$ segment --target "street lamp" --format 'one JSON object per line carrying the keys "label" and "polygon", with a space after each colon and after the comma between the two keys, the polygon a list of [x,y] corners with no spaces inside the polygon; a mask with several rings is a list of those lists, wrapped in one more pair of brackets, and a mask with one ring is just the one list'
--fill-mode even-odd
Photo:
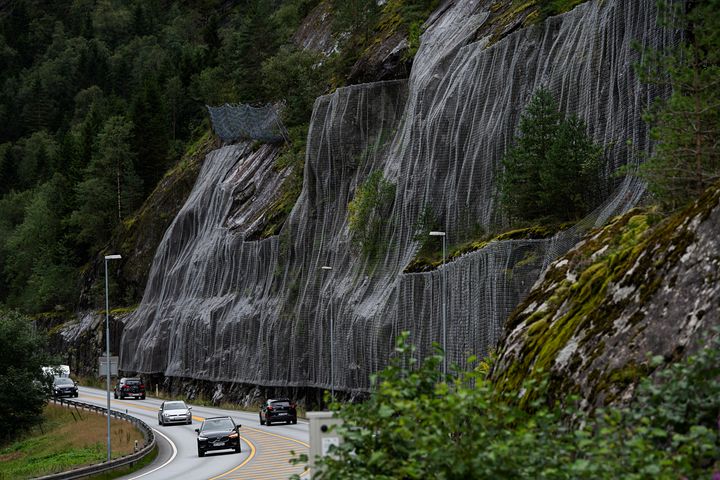
{"label": "street lamp", "polygon": [[106,371],[107,403],[107,462],[110,462],[111,458],[111,411],[110,388],[110,341],[109,318],[108,267],[108,260],[117,260],[123,258],[118,254],[104,256],[105,264],[105,282],[106,324]]}
{"label": "street lamp", "polygon": [[445,260],[446,256],[446,233],[442,231],[430,231],[429,236],[438,236],[442,237],[442,253],[443,257],[442,264],[443,268],[442,275],[442,288],[443,294],[442,307],[442,347],[444,355],[443,356],[443,374],[447,376],[447,358],[448,352],[447,352],[446,329],[446,297],[447,293]]}
{"label": "street lamp", "polygon": [[[334,324],[332,312],[332,299],[330,302],[330,373],[331,393],[331,397],[334,402]],[[332,266],[322,266],[321,270],[330,272],[332,270]]]}

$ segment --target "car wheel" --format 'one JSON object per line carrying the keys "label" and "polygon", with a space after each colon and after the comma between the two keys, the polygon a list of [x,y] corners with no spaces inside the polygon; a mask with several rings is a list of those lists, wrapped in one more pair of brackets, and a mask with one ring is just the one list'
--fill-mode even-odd
{"label": "car wheel", "polygon": [[192,419],[188,419],[190,420],[187,420],[186,424],[189,425],[193,424],[192,423]]}
{"label": "car wheel", "polygon": [[291,424],[291,420],[287,420],[286,423],[287,425]]}
{"label": "car wheel", "polygon": [[161,426],[163,425],[161,420],[159,418],[158,420],[158,425]]}
{"label": "car wheel", "polygon": [[272,423],[269,417],[267,417],[265,423],[267,426],[271,426],[272,424]]}
{"label": "car wheel", "polygon": [[118,397],[117,392],[114,392],[114,399],[118,399]]}
{"label": "car wheel", "polygon": [[265,421],[262,419],[262,415],[259,415],[259,419],[260,425],[265,425]]}
{"label": "car wheel", "polygon": [[140,398],[141,400],[145,400],[146,397],[144,393]]}
{"label": "car wheel", "polygon": [[75,398],[78,398],[79,394],[79,393],[76,392],[74,395]]}
{"label": "car wheel", "polygon": [[198,453],[198,457],[203,457],[205,456],[205,452],[201,449],[200,448],[199,446],[197,451]]}
{"label": "car wheel", "polygon": [[297,424],[297,419],[293,419],[292,422],[292,424]]}
{"label": "car wheel", "polygon": [[234,453],[241,453],[241,446],[236,446],[238,447],[235,447],[234,451],[236,452]]}

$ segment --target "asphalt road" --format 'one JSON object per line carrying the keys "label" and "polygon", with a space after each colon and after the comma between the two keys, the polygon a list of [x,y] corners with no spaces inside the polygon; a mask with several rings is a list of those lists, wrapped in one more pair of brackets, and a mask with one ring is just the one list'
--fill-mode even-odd
{"label": "asphalt road", "polygon": [[[152,464],[124,478],[149,480],[178,479],[201,479],[205,480],[238,479],[269,480],[286,479],[295,474],[306,474],[304,467],[290,464],[291,452],[308,453],[309,435],[307,422],[299,419],[297,425],[286,425],[260,426],[257,412],[246,412],[189,405],[193,406],[193,425],[158,426],[157,415],[162,400],[148,397],[144,400],[132,399],[122,400],[111,398],[111,409],[124,411],[144,421],[155,430],[160,452]],[[228,415],[232,417],[241,427],[242,452],[238,454],[231,450],[206,453],[204,459],[197,456],[195,429],[205,417]],[[106,395],[104,390],[85,387],[79,387],[79,400],[102,406],[106,406]]]}

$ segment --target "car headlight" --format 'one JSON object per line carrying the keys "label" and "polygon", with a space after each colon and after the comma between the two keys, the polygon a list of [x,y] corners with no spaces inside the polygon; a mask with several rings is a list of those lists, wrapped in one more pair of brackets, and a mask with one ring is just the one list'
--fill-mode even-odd
{"label": "car headlight", "polygon": [[169,417],[171,415],[168,413],[163,413],[164,418],[165,417]]}
{"label": "car headlight", "polygon": [[228,434],[228,438],[237,438],[239,436],[238,433],[233,433],[229,435]]}
{"label": "car headlight", "polygon": [[200,441],[205,441],[208,439],[205,437],[199,436],[196,438]]}

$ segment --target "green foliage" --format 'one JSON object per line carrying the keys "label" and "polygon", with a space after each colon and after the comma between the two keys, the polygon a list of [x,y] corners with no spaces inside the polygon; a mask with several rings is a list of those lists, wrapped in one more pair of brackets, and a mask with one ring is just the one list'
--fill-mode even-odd
{"label": "green foliage", "polygon": [[388,0],[382,8],[382,10],[379,21],[379,29],[387,35],[399,29],[406,30],[408,37],[408,50],[404,55],[406,60],[412,60],[418,50],[423,24],[428,17],[441,3],[437,0]]}
{"label": "green foliage", "polygon": [[289,128],[308,123],[311,115],[315,99],[327,91],[328,85],[328,74],[323,62],[324,57],[320,54],[290,46],[285,46],[280,49],[277,54],[265,61],[262,66],[262,73],[265,81],[266,97],[273,101],[284,101],[285,105],[282,111],[284,124]]}
{"label": "green foliage", "polygon": [[601,170],[602,148],[594,143],[587,134],[585,122],[574,116],[564,119],[551,92],[541,87],[534,95],[520,120],[519,134],[502,160],[504,170],[500,176],[500,197],[503,208],[512,219],[527,221],[546,219],[561,221],[578,219],[598,203],[599,195],[602,189]]}
{"label": "green foliage", "polygon": [[138,206],[141,195],[142,182],[135,172],[133,164],[132,135],[132,125],[122,117],[111,117],[106,123],[98,137],[97,149],[85,172],[84,180],[76,186],[76,195],[84,200],[78,209],[72,213],[68,221],[76,230],[77,241],[87,244],[92,251],[97,251],[102,245],[102,239],[108,238],[108,234],[128,214]]}
{"label": "green foliage", "polygon": [[76,285],[73,279],[77,277],[72,268],[72,258],[62,239],[65,230],[61,221],[68,208],[69,185],[63,176],[56,174],[51,180],[29,192],[27,199],[20,195],[9,195],[5,198],[14,202],[20,201],[23,206],[22,213],[0,209],[0,215],[7,215],[17,222],[8,229],[6,238],[0,236],[4,273],[9,289],[7,300],[9,305],[31,311],[46,309],[65,302],[74,297]]}
{"label": "green foliage", "polygon": [[652,155],[640,168],[639,175],[647,181],[649,189],[663,205],[672,209],[679,207],[699,197],[702,192],[720,178],[720,151],[717,147],[720,140],[720,52],[720,0],[712,0],[704,2],[691,2],[690,11],[685,14],[683,3],[670,4],[660,1],[662,18],[669,28],[676,28],[686,31],[682,41],[675,47],[664,51],[645,50],[638,69],[642,79],[650,83],[671,88],[672,93],[668,99],[658,99],[654,105],[645,115],[645,119],[651,126],[651,138],[658,143]]}
{"label": "green foliage", "polygon": [[289,141],[275,160],[274,168],[279,171],[289,168],[290,172],[288,176],[282,183],[280,194],[277,199],[268,209],[265,215],[267,222],[260,236],[264,238],[279,234],[284,223],[291,212],[302,190],[305,159],[306,141],[309,125],[294,126],[288,129]]}
{"label": "green foliage", "polygon": [[[395,354],[388,367],[373,377],[373,389],[368,401],[332,406],[344,423],[336,429],[345,441],[316,463],[321,468],[315,478],[372,479],[414,478],[477,479],[517,478],[578,479],[709,478],[711,473],[720,469],[717,416],[720,399],[720,340],[716,340],[697,355],[661,374],[658,381],[644,379],[636,401],[626,408],[610,408],[592,413],[583,412],[571,406],[563,409],[552,406],[540,399],[521,409],[517,404],[517,392],[499,394],[485,377],[486,366],[481,364],[469,371],[458,371],[445,379],[440,372],[442,357],[439,353],[419,363],[413,347],[408,344],[409,333],[399,335]],[[541,391],[548,386],[542,381],[529,386]],[[302,456],[296,460],[304,463],[308,457]]]}
{"label": "green foliage", "polygon": [[368,258],[373,259],[378,252],[384,231],[389,222],[389,217],[395,197],[395,185],[384,178],[382,171],[376,170],[369,175],[363,184],[358,187],[353,198],[348,205],[348,226],[355,246]]}
{"label": "green foliage", "polygon": [[367,43],[379,17],[380,12],[380,8],[375,0],[331,0],[332,10],[334,14],[334,30],[339,33],[348,35],[351,38],[359,38],[363,43]]}
{"label": "green foliage", "polygon": [[13,311],[0,310],[0,407],[3,413],[0,417],[0,442],[13,437],[23,430],[40,422],[47,395],[50,390],[50,379],[43,374],[41,367],[49,364],[49,360],[43,352],[44,339],[36,333],[29,319]]}

